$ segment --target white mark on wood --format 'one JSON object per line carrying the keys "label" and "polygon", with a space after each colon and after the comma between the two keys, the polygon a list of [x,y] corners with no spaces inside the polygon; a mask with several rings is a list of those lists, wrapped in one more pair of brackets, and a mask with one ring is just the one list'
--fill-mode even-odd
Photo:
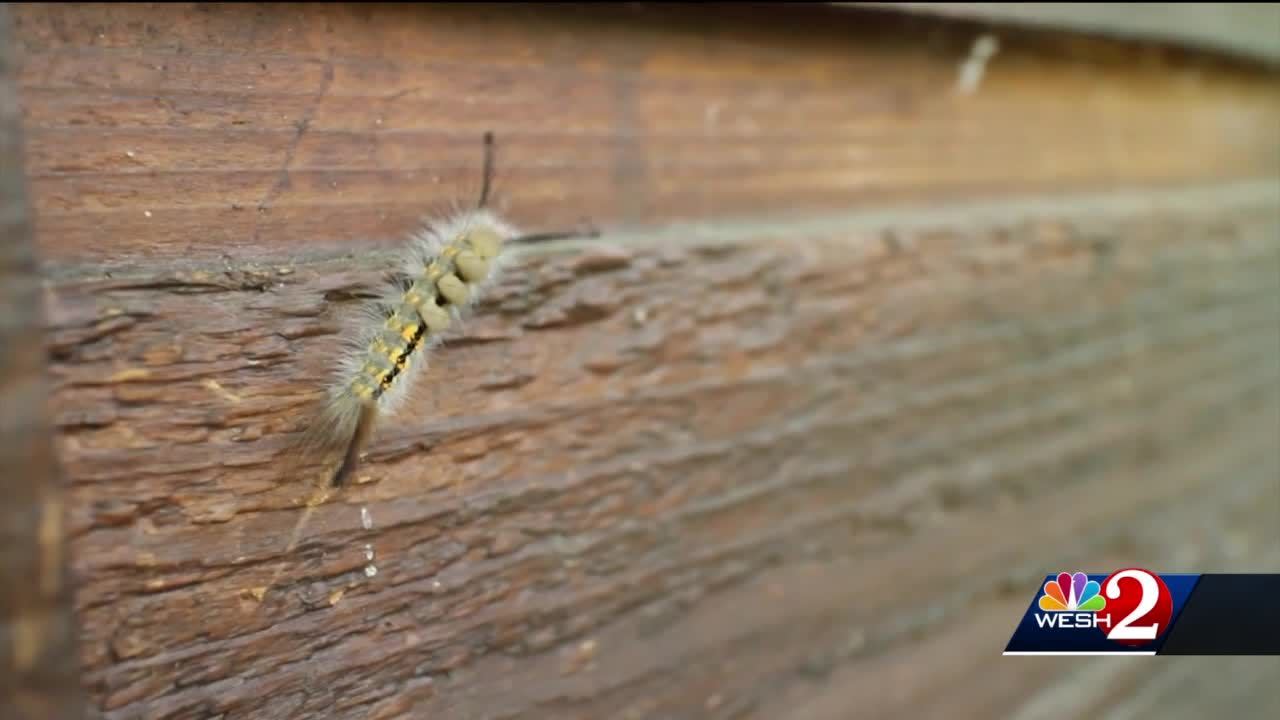
{"label": "white mark on wood", "polygon": [[238,403],[242,402],[242,398],[227,390],[219,383],[213,379],[207,379],[201,383],[202,386],[218,395],[229,402],[234,403]]}
{"label": "white mark on wood", "polygon": [[987,64],[999,49],[998,39],[994,36],[989,34],[983,34],[976,39],[967,57],[961,64],[957,81],[956,91],[963,95],[970,95],[977,91],[984,77]]}
{"label": "white mark on wood", "polygon": [[704,109],[704,132],[709,134],[715,132],[718,128],[719,117],[722,106],[721,102],[711,102],[706,105]]}
{"label": "white mark on wood", "polygon": [[372,529],[373,523],[371,515],[366,506],[362,506],[360,510],[361,516],[361,522],[363,529],[368,530]]}

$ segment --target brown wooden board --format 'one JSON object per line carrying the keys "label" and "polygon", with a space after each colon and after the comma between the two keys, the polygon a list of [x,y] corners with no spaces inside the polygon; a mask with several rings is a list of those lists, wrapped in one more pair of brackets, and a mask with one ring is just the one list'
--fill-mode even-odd
{"label": "brown wooden board", "polygon": [[1274,176],[1280,136],[1274,121],[1280,101],[1266,69],[1213,72],[1224,61],[1079,38],[1004,37],[976,92],[959,92],[959,76],[978,36],[918,19],[831,9],[627,7],[248,6],[18,5],[29,172],[47,261],[91,263],[92,268],[186,261],[257,260],[264,254],[352,249],[400,235],[434,205],[470,197],[478,182],[481,133],[491,128],[499,139],[500,183],[518,220],[543,230],[589,218],[606,227],[725,217],[794,218],[822,212],[1022,194],[1056,193]]}

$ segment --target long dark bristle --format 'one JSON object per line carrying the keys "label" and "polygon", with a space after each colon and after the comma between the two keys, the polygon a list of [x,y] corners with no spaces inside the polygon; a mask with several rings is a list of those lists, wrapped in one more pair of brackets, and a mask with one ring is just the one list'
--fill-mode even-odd
{"label": "long dark bristle", "polygon": [[493,132],[489,131],[484,134],[484,150],[482,183],[480,195],[478,203],[478,208],[485,208],[488,202],[491,189],[494,167],[494,137]]}
{"label": "long dark bristle", "polygon": [[360,453],[372,429],[375,412],[374,405],[366,405],[362,407],[357,424],[342,461],[332,477],[330,485],[335,488],[343,486],[356,467],[358,463]]}
{"label": "long dark bristle", "polygon": [[520,236],[510,239],[509,243],[518,245],[531,244],[579,238],[596,238],[600,236],[600,231],[593,227],[586,230],[576,231],[564,231],[530,234]]}

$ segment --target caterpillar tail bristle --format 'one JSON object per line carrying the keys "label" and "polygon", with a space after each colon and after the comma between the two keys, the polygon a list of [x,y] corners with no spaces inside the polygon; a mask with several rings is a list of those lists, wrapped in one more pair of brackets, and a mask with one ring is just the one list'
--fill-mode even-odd
{"label": "caterpillar tail bristle", "polygon": [[371,434],[376,414],[375,406],[371,404],[362,405],[359,417],[340,464],[330,479],[329,487],[338,488],[343,487],[357,466],[361,452]]}

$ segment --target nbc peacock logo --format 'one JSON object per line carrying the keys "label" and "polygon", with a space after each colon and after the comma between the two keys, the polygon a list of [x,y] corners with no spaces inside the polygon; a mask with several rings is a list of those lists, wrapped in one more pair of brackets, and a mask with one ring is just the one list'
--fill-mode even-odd
{"label": "nbc peacock logo", "polygon": [[1079,572],[1072,574],[1062,572],[1055,579],[1045,583],[1043,595],[1039,598],[1039,606],[1042,610],[1054,612],[1074,611],[1087,612],[1096,612],[1104,609],[1106,605],[1105,598],[1100,594],[1101,586],[1097,581],[1089,580],[1085,573]]}
{"label": "nbc peacock logo", "polygon": [[1036,622],[1042,628],[1059,628],[1068,629],[1105,626],[1110,627],[1110,616],[1098,616],[1098,612],[1106,608],[1106,600],[1101,594],[1101,585],[1081,572],[1070,573],[1062,572],[1056,578],[1045,583],[1042,594],[1037,602],[1042,613],[1036,613]]}

